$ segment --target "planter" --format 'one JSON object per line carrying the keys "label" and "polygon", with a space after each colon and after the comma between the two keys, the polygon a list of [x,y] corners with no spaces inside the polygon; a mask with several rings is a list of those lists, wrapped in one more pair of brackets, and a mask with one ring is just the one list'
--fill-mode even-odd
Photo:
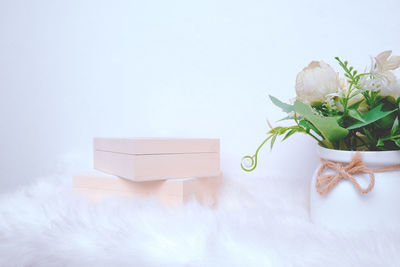
{"label": "planter", "polygon": [[[400,226],[400,170],[378,171],[374,171],[374,180],[368,173],[354,174],[353,176],[362,189],[370,187],[371,191],[362,193],[357,190],[356,185],[352,183],[349,179],[342,179],[327,192],[321,195],[316,189],[316,181],[321,164],[315,172],[311,183],[310,198],[310,216],[312,221],[316,224],[325,226],[330,228],[351,230],[354,229],[367,229],[385,225],[393,226],[395,225]],[[400,164],[400,151],[359,151],[362,161],[366,168],[373,170],[391,167]],[[342,163],[344,167],[351,162],[357,152],[335,150],[319,147],[319,155],[322,160],[337,162]],[[339,172],[330,168],[326,168],[322,175],[336,174]]]}

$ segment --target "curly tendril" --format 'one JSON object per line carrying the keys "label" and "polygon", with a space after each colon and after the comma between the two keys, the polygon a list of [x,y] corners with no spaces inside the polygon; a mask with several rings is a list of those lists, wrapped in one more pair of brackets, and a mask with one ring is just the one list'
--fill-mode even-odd
{"label": "curly tendril", "polygon": [[242,159],[241,164],[241,168],[245,171],[250,172],[254,170],[257,166],[257,160],[258,154],[260,150],[263,146],[272,136],[268,136],[261,144],[257,149],[254,155],[252,156],[244,156]]}

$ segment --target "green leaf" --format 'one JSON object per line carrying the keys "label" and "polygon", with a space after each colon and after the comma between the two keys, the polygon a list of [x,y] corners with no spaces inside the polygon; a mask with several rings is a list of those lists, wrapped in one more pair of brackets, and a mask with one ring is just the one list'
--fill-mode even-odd
{"label": "green leaf", "polygon": [[400,139],[395,139],[397,140],[393,140],[398,147],[400,147]]}
{"label": "green leaf", "polygon": [[346,128],[349,130],[360,128],[370,124],[380,119],[381,119],[394,112],[396,110],[388,111],[382,111],[381,109],[383,104],[382,104],[378,106],[366,113],[361,116],[364,121],[362,122],[356,123]]}
{"label": "green leaf", "polygon": [[391,130],[392,127],[396,118],[395,113],[391,113],[393,114],[390,114],[377,121],[376,120],[376,125],[381,128],[383,129],[387,129]]}
{"label": "green leaf", "polygon": [[270,143],[270,148],[272,149],[278,135],[273,135]]}
{"label": "green leaf", "polygon": [[386,141],[382,138],[379,138],[377,142],[377,145],[375,146],[384,146],[384,141]]}
{"label": "green leaf", "polygon": [[372,134],[368,129],[364,128],[361,130],[363,130],[365,135],[368,139],[370,143],[374,143],[375,141],[375,140]]}
{"label": "green leaf", "polygon": [[391,134],[392,136],[396,134],[395,133],[399,130],[399,122],[397,116],[394,122],[391,130]]}
{"label": "green leaf", "polygon": [[282,109],[284,112],[289,113],[293,111],[294,109],[293,105],[288,104],[283,102],[276,98],[270,95],[271,96],[269,96],[273,104],[274,104],[278,107]]}
{"label": "green leaf", "polygon": [[310,130],[311,128],[311,123],[309,123],[309,122],[305,120],[301,120],[300,122],[299,120],[299,125],[304,127],[305,128],[307,129],[305,130]]}
{"label": "green leaf", "polygon": [[313,125],[309,122],[305,120],[301,120],[298,124],[306,128],[307,131],[312,130],[320,136],[323,137],[319,130]]}
{"label": "green leaf", "polygon": [[350,109],[349,111],[348,109],[348,115],[353,118],[359,121],[364,122],[366,121],[362,118],[362,117],[361,113],[358,111],[354,109]]}
{"label": "green leaf", "polygon": [[323,117],[314,113],[311,107],[305,104],[298,100],[295,101],[294,107],[294,111],[302,116],[314,125],[316,129],[320,132],[323,138],[329,141],[333,141],[342,139],[348,134],[348,130],[344,128],[340,127],[336,120],[332,117]]}
{"label": "green leaf", "polygon": [[358,108],[360,105],[364,100],[363,99],[361,100],[356,102],[352,104],[347,108],[349,109],[358,109]]}
{"label": "green leaf", "polygon": [[291,130],[286,134],[282,140],[283,142],[285,140],[292,135],[298,131],[294,129]]}
{"label": "green leaf", "polygon": [[332,117],[340,124],[343,120],[343,116],[341,115],[337,115]]}
{"label": "green leaf", "polygon": [[294,117],[292,116],[287,116],[277,121],[278,122],[288,120],[294,120]]}

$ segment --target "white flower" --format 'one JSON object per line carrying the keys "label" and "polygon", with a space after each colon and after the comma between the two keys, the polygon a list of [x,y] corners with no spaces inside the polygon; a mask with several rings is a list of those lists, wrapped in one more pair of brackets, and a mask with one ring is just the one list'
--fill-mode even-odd
{"label": "white flower", "polygon": [[297,75],[296,80],[296,86],[295,86],[298,99],[308,104],[311,104],[317,102],[324,102],[329,94],[336,93],[340,87],[340,81],[338,75],[329,65],[322,61],[313,61]]}
{"label": "white flower", "polygon": [[372,78],[367,77],[363,77],[360,81],[360,84],[363,89],[364,90],[368,90],[375,91],[380,90],[380,95],[385,96],[391,96],[395,98],[397,98],[400,94],[400,84],[396,81],[395,77],[392,81],[389,82],[384,76],[379,74],[380,73],[374,73],[372,77]]}
{"label": "white flower", "polygon": [[384,72],[392,70],[394,70],[400,67],[400,56],[391,56],[392,52],[393,51],[390,50],[382,52],[375,57],[377,67],[380,72]]}
{"label": "white flower", "polygon": [[395,98],[400,97],[400,84],[397,80],[396,77],[392,71],[400,67],[400,56],[391,56],[392,51],[388,50],[380,53],[375,58],[375,60],[372,60],[371,73],[370,77],[365,76],[361,78],[360,83],[361,87],[365,90],[374,90],[372,91],[380,90],[380,95],[385,96],[391,96]]}

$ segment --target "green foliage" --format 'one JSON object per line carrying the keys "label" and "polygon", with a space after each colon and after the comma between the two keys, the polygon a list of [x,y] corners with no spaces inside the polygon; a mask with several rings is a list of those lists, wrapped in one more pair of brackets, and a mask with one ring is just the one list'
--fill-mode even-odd
{"label": "green foliage", "polygon": [[367,91],[363,92],[363,95],[367,105],[370,107],[375,107],[377,104],[382,98],[379,94],[380,91],[378,90],[376,91]]}
{"label": "green foliage", "polygon": [[385,147],[389,147],[398,146],[396,147],[400,148],[400,137],[399,120],[397,116],[394,122],[390,131],[390,133],[388,136],[382,137],[378,139],[377,144],[378,147],[384,149]]}
{"label": "green foliage", "polygon": [[352,118],[357,120],[363,123],[365,123],[365,120],[360,112],[356,109],[352,109],[354,108],[348,110],[348,115]]}
{"label": "green foliage", "polygon": [[269,97],[270,97],[272,103],[276,105],[277,107],[281,108],[283,112],[289,113],[293,111],[294,109],[293,105],[288,104],[281,101],[275,97],[270,95]]}
{"label": "green foliage", "polygon": [[361,119],[361,121],[352,125],[346,128],[349,130],[351,130],[363,127],[375,122],[386,117],[390,114],[396,111],[397,110],[385,111],[381,111],[383,104],[381,104],[368,112],[362,115],[360,115]]}
{"label": "green foliage", "polygon": [[295,112],[303,117],[311,123],[321,134],[324,139],[328,141],[329,147],[333,148],[333,146],[329,143],[343,138],[348,134],[348,130],[339,126],[339,125],[335,119],[331,117],[325,117],[315,114],[310,106],[307,105],[298,100],[295,101],[294,108]]}
{"label": "green foliage", "polygon": [[345,77],[347,77],[350,81],[350,83],[354,85],[358,85],[358,83],[361,77],[361,75],[357,75],[357,70],[354,70],[353,66],[348,66],[348,62],[346,61],[342,62],[339,58],[340,57],[335,57],[339,64],[343,69],[345,72]]}

